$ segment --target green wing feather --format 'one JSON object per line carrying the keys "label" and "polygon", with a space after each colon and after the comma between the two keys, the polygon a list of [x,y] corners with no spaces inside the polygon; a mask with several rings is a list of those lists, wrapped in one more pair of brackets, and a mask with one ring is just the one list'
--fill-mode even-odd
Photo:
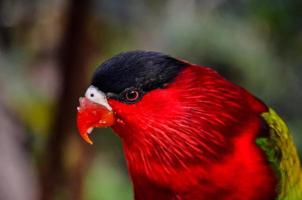
{"label": "green wing feather", "polygon": [[269,137],[261,137],[257,138],[256,143],[263,149],[267,156],[269,161],[276,173],[279,179],[279,184],[277,189],[279,195],[277,199],[280,200],[302,200],[302,171],[298,155],[297,150],[293,142],[291,134],[286,124],[278,115],[273,109],[269,109],[269,111],[261,114],[263,118],[268,125],[270,129]]}

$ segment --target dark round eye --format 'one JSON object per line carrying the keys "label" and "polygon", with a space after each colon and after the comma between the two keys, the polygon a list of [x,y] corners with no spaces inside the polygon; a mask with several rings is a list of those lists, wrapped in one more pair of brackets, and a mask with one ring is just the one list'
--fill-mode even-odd
{"label": "dark round eye", "polygon": [[136,90],[130,90],[126,92],[125,96],[126,100],[132,102],[137,100],[140,96],[140,92]]}

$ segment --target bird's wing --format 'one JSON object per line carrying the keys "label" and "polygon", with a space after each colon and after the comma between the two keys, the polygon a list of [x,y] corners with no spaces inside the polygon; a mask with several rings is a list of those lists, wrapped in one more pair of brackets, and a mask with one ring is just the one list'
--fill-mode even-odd
{"label": "bird's wing", "polygon": [[261,137],[257,138],[256,142],[258,146],[260,146],[267,156],[269,161],[271,164],[279,179],[278,192],[278,200],[302,200],[302,171],[298,155],[297,150],[293,142],[291,134],[286,124],[285,123],[274,110],[270,108],[268,112],[262,113],[262,117],[267,124],[269,128],[269,137]]}

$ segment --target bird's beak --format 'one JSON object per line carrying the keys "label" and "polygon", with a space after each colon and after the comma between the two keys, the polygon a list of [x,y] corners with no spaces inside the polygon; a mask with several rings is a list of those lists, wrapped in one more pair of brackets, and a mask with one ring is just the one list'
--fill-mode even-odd
{"label": "bird's beak", "polygon": [[77,125],[79,132],[81,136],[87,143],[92,144],[94,144],[93,143],[89,137],[89,135],[95,127],[108,127],[113,125],[115,120],[113,112],[104,106],[93,102],[86,97],[82,97],[79,99],[80,105],[77,109],[78,109],[77,116]]}

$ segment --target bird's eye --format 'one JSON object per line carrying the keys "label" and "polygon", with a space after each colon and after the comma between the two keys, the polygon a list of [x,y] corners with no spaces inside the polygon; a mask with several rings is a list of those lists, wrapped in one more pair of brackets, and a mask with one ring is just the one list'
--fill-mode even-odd
{"label": "bird's eye", "polygon": [[139,92],[135,90],[132,90],[126,93],[126,99],[129,101],[133,101],[137,100],[139,96]]}
{"label": "bird's eye", "polygon": [[135,90],[129,90],[131,91],[127,91],[125,95],[126,100],[132,102],[137,100],[140,96],[140,95],[139,91]]}

